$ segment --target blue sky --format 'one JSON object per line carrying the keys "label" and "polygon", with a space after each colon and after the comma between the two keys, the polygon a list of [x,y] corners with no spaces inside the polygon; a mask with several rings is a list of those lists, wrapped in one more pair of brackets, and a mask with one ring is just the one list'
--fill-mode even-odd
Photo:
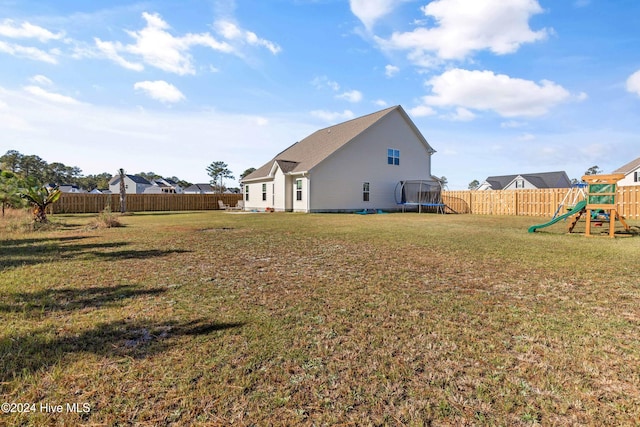
{"label": "blue sky", "polygon": [[69,1],[0,0],[0,153],[15,150],[82,169],[83,174],[150,171],[195,182],[209,182],[205,167],[214,161],[225,161],[237,178],[248,167],[259,167],[285,148],[318,129],[400,103],[437,152],[432,159],[432,174],[447,177],[450,189],[465,189],[474,178],[482,182],[489,175],[565,170],[574,179],[595,164],[608,173],[640,155],[640,2],[633,0],[277,0],[254,1],[230,0]]}

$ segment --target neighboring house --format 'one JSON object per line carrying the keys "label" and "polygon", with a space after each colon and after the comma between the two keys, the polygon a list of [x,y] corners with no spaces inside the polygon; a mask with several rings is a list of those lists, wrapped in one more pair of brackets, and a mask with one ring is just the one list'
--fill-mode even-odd
{"label": "neighboring house", "polygon": [[62,184],[58,186],[59,190],[64,193],[87,193],[87,191],[81,188],[74,184]]}
{"label": "neighboring house", "polygon": [[144,194],[179,194],[183,192],[182,187],[175,182],[168,179],[161,178],[150,181],[151,186],[145,189]]}
{"label": "neighboring house", "polygon": [[341,212],[368,209],[396,210],[395,189],[399,182],[405,180],[423,180],[432,182],[431,167],[431,156],[435,152],[400,105],[394,106],[365,116],[319,130],[281,152],[264,165],[243,179],[245,210],[262,210],[269,208],[279,211],[314,212]]}
{"label": "neighboring house", "polygon": [[625,176],[622,180],[618,181],[617,186],[631,186],[640,185],[640,158],[638,158],[611,172],[617,174],[624,174]]}
{"label": "neighboring house", "polygon": [[489,176],[476,190],[504,190],[527,189],[566,188],[571,187],[571,182],[565,171],[558,171],[556,172],[550,172],[527,174],[496,176]]}
{"label": "neighboring house", "polygon": [[[140,194],[144,193],[146,188],[150,187],[152,185],[149,181],[142,177],[134,175],[125,175],[125,188],[126,194]],[[109,182],[109,190],[114,194],[120,194],[120,176],[116,174]]]}
{"label": "neighboring house", "polygon": [[183,190],[184,194],[216,194],[217,192],[210,184],[206,183],[201,183],[199,184],[194,184],[188,187]]}

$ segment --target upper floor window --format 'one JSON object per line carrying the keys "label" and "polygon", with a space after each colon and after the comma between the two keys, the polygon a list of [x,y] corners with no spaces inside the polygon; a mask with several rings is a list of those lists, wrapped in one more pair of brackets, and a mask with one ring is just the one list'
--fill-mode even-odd
{"label": "upper floor window", "polygon": [[262,185],[262,200],[265,201],[267,200],[267,185],[268,184],[264,183]]}
{"label": "upper floor window", "polygon": [[247,184],[245,184],[245,201],[249,201],[249,185]]}
{"label": "upper floor window", "polygon": [[519,179],[515,181],[515,188],[524,188],[524,181],[523,179]]}
{"label": "upper floor window", "polygon": [[400,151],[396,149],[388,149],[388,164],[391,165],[399,165],[400,159]]}
{"label": "upper floor window", "polygon": [[638,171],[637,170],[634,174],[634,182],[640,182],[640,172]]}

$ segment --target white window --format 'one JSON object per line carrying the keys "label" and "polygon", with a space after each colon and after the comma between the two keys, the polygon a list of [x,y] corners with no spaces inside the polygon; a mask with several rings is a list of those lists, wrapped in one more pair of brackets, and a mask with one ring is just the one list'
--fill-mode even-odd
{"label": "white window", "polygon": [[245,186],[245,201],[249,201],[249,186],[247,183]]}
{"label": "white window", "polygon": [[634,182],[640,182],[640,171],[636,171],[634,174]]}
{"label": "white window", "polygon": [[363,185],[363,201],[365,202],[369,202],[370,200],[370,183],[368,182],[364,182]]}
{"label": "white window", "polygon": [[262,201],[266,201],[267,199],[267,185],[268,184],[264,183],[262,185]]}
{"label": "white window", "polygon": [[297,201],[301,201],[302,199],[302,181],[301,179],[297,179],[296,182],[296,199]]}
{"label": "white window", "polygon": [[524,188],[524,180],[522,179],[517,179],[515,183],[515,187],[516,189],[520,188]]}
{"label": "white window", "polygon": [[393,149],[389,148],[388,151],[388,165],[399,165],[400,161],[400,151],[396,149]]}

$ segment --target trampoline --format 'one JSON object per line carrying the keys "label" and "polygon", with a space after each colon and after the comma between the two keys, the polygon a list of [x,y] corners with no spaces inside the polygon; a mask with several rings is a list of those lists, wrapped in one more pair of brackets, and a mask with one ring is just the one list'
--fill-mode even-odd
{"label": "trampoline", "polygon": [[407,207],[418,210],[419,213],[426,211],[440,213],[444,214],[446,206],[442,200],[442,190],[441,185],[438,181],[416,180],[408,180],[406,181],[401,181],[396,185],[395,194],[396,204],[401,205],[403,213]]}

